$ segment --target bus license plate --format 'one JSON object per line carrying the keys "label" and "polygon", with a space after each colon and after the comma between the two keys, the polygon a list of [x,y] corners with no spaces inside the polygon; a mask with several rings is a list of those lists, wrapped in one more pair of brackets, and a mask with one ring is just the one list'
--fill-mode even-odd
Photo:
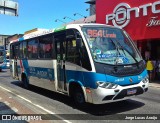
{"label": "bus license plate", "polygon": [[127,95],[132,95],[136,93],[138,91],[135,89],[130,89],[128,90],[127,91]]}

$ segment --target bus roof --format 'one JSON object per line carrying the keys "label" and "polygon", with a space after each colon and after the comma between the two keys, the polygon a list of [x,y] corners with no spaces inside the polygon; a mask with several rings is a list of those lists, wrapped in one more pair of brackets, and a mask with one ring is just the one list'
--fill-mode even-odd
{"label": "bus roof", "polygon": [[32,38],[48,34],[55,32],[58,32],[66,29],[73,28],[79,28],[83,26],[103,26],[115,28],[119,28],[118,27],[114,27],[110,25],[101,24],[95,23],[84,23],[80,24],[70,24],[62,26],[58,28],[52,29],[40,29],[36,28],[25,32],[23,37],[20,38],[16,40],[12,41],[11,40],[11,44],[13,42],[21,41]]}
{"label": "bus roof", "polygon": [[54,29],[34,29],[26,32],[25,33],[23,37],[19,39],[19,41],[32,38],[37,37],[39,36],[48,34],[54,32]]}
{"label": "bus roof", "polygon": [[83,23],[81,24],[70,24],[66,25],[66,29],[75,27],[79,27],[80,25],[80,27],[85,26],[103,26],[115,28],[121,29],[119,27],[115,27],[111,25],[102,24],[98,23]]}

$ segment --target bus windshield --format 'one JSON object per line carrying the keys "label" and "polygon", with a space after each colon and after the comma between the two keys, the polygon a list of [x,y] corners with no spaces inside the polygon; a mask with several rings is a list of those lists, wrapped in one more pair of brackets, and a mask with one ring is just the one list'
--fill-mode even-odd
{"label": "bus windshield", "polygon": [[97,62],[115,65],[130,64],[136,63],[142,60],[142,58],[139,53],[135,46],[127,34],[122,30],[117,28],[106,27],[102,26],[104,27],[83,27],[82,30],[85,37],[87,41],[92,55],[95,62]]}

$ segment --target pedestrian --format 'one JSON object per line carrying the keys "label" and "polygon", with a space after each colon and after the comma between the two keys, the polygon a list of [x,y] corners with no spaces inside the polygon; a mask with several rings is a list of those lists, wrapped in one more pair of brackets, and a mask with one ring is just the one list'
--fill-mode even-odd
{"label": "pedestrian", "polygon": [[146,66],[147,72],[148,70],[149,80],[153,79],[152,78],[152,74],[154,67],[152,61],[151,62],[150,57],[147,61]]}

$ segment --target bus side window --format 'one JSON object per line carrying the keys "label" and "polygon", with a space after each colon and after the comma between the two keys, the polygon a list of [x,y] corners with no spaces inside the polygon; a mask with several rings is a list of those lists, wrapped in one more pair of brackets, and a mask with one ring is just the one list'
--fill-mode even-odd
{"label": "bus side window", "polygon": [[66,51],[65,52],[66,48],[64,41],[65,43],[65,31],[61,31],[63,32],[58,33],[60,32],[56,33],[55,33],[54,37],[55,43],[55,49],[54,49],[56,52],[56,56],[55,57],[59,60],[65,60],[66,59],[65,55]]}
{"label": "bus side window", "polygon": [[23,58],[27,58],[27,42],[25,40],[23,43]]}
{"label": "bus side window", "polygon": [[66,60],[75,64],[79,65],[80,67],[80,59],[77,48],[76,43],[76,38],[74,30],[70,29],[71,30],[67,30],[66,41],[67,39],[67,55]]}
{"label": "bus side window", "polygon": [[84,68],[90,71],[91,71],[91,66],[88,54],[85,46],[83,42],[82,38],[80,34],[77,30],[69,29],[71,30],[67,30],[67,36],[66,34],[67,44],[67,61],[71,62],[83,67]]}
{"label": "bus side window", "polygon": [[14,50],[13,54],[14,52],[13,56],[14,54],[14,58],[17,58],[15,59],[19,58],[19,48],[20,44],[18,43],[17,42],[14,46]]}
{"label": "bus side window", "polygon": [[22,58],[23,58],[23,42],[20,43],[20,48],[19,57]]}
{"label": "bus side window", "polygon": [[13,45],[11,43],[10,48],[10,58],[13,59],[14,58],[13,55]]}
{"label": "bus side window", "polygon": [[72,39],[68,40],[67,41],[67,59],[66,57],[67,61],[74,63],[78,65],[80,65],[80,60],[79,55],[77,51],[76,44],[76,40],[74,39],[70,40]]}
{"label": "bus side window", "polygon": [[50,36],[48,37],[41,37],[39,40],[39,58],[53,58],[53,51],[52,53],[53,47],[53,40],[52,42],[53,38],[54,37]]}
{"label": "bus side window", "polygon": [[28,44],[28,58],[31,59],[37,59],[38,53],[38,40],[34,39],[33,39],[29,41]]}
{"label": "bus side window", "polygon": [[27,45],[26,41],[22,42],[20,44],[19,51],[20,49],[19,56],[21,58],[26,58],[27,56],[26,57],[27,53],[26,51],[27,49]]}
{"label": "bus side window", "polygon": [[89,58],[88,53],[85,46],[83,41],[81,37],[77,39],[77,46],[78,44],[77,48],[79,52],[80,56],[80,60],[83,68],[84,68],[90,71],[92,70],[91,67],[90,61]]}

